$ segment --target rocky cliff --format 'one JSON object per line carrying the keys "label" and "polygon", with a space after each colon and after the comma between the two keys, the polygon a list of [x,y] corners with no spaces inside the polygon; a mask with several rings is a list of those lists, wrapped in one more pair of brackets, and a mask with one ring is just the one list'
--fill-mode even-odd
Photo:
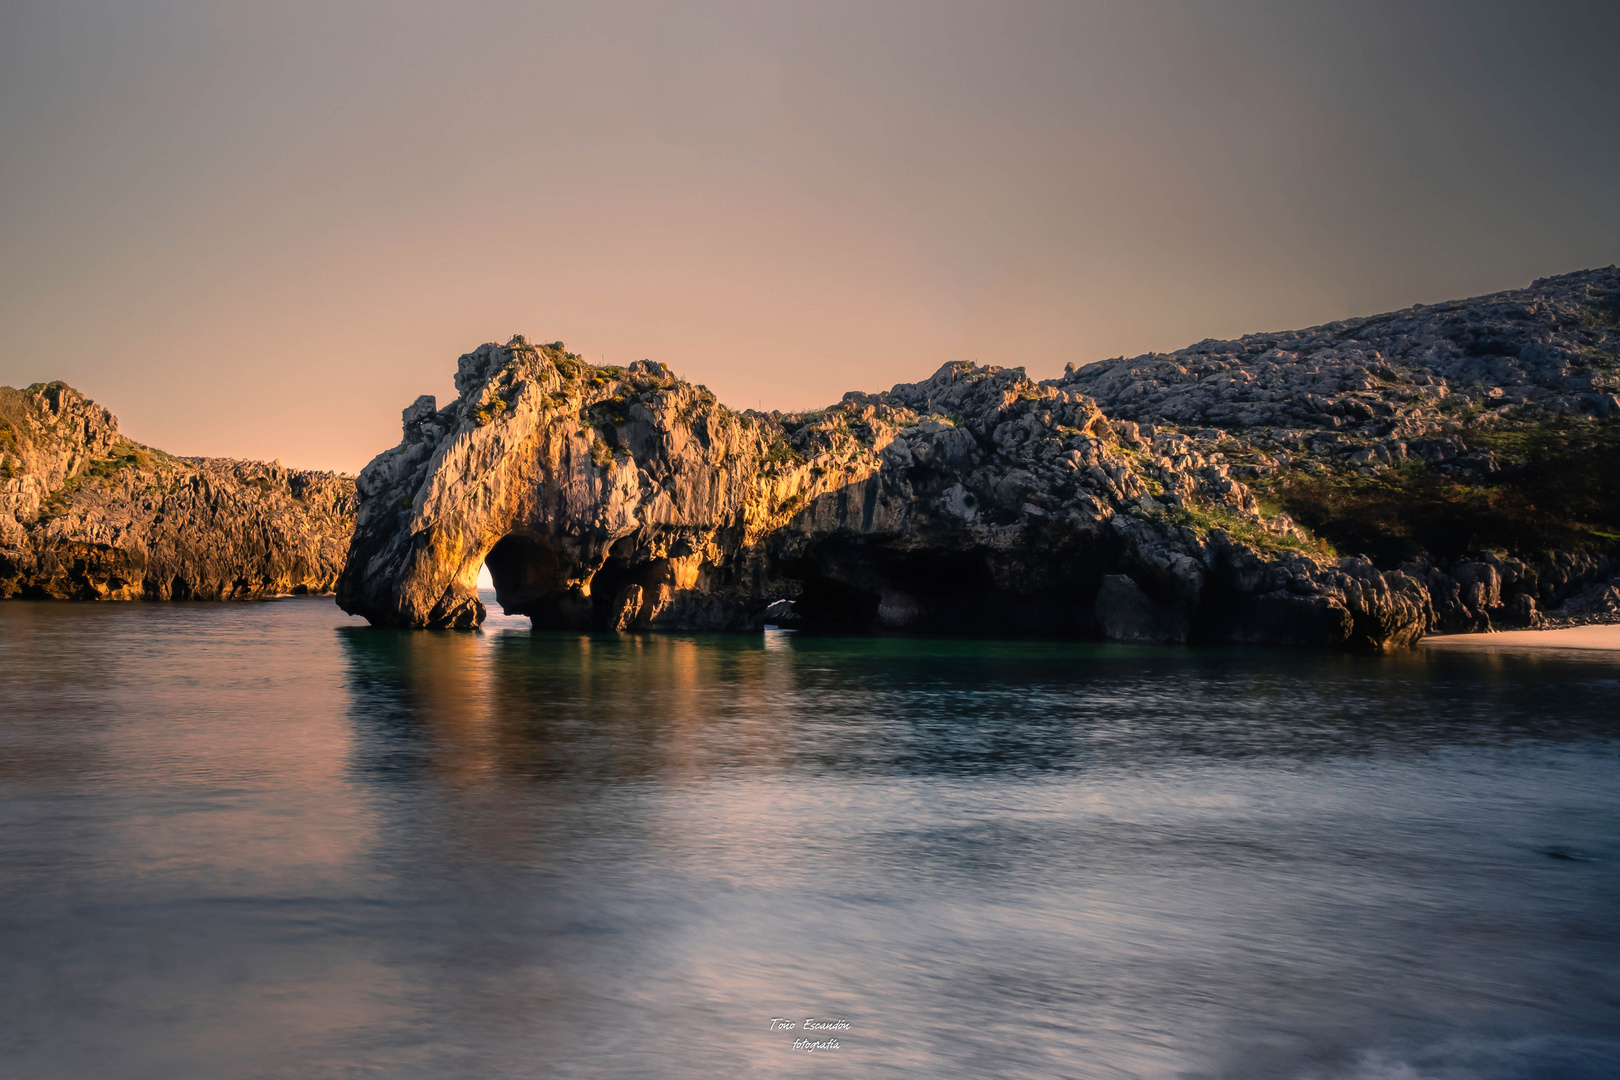
{"label": "rocky cliff", "polygon": [[1359,552],[1423,582],[1431,598],[1430,630],[1460,631],[1620,614],[1620,314],[1620,270],[1612,267],[1539,280],[1528,288],[1292,331],[1201,342],[1179,352],[1105,361],[1067,372],[1055,385],[1091,395],[1110,416],[1140,422],[1144,434],[1180,433],[1206,454],[1218,452],[1259,501],[1338,549]]}
{"label": "rocky cliff", "polygon": [[332,591],[346,551],[356,506],[352,481],[334,474],[286,469],[277,464],[198,458],[176,458],[120,436],[113,414],[61,383],[0,389],[0,597],[91,599],[228,599]]}
{"label": "rocky cliff", "polygon": [[1544,611],[1583,616],[1620,606],[1616,458],[1620,275],[1613,268],[1540,281],[1529,289],[1298,331],[1199,344],[1178,353],[1105,361],[1039,384],[1019,370],[949,363],[931,378],[806,414],[735,412],[650,361],[623,368],[590,366],[559,344],[489,344],[459,359],[456,400],[441,409],[424,397],[404,412],[404,440],[362,471],[357,528],[337,593],[343,608],[383,625],[469,627],[483,619],[475,577],[487,559],[502,607],[546,627],[741,629],[784,618],[822,629],[1087,635],[1138,641],[1232,641],[1399,647],[1429,631],[1537,623]]}
{"label": "rocky cliff", "polygon": [[[337,598],[344,609],[386,626],[474,626],[484,617],[474,584],[486,558],[502,605],[542,626],[590,628],[741,629],[759,625],[785,599],[809,626],[853,630],[1106,635],[1118,639],[1408,643],[1428,624],[1428,595],[1413,577],[1381,574],[1365,559],[1314,559],[1308,539],[1259,519],[1251,492],[1191,447],[1153,447],[1132,424],[1112,425],[1089,397],[1031,381],[1021,371],[949,364],[929,380],[876,395],[851,394],[838,407],[805,416],[736,413],[651,362],[622,369],[590,367],[558,345],[537,347],[518,339],[461,357],[457,400],[441,410],[425,397],[404,412],[404,442],[371,463],[359,476],[360,514]],[[1172,504],[1192,500],[1230,528],[1200,529],[1170,519]]]}

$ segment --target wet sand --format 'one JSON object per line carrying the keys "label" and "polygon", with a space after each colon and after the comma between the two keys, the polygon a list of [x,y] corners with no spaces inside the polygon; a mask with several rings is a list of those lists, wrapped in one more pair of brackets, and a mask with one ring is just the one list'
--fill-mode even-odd
{"label": "wet sand", "polygon": [[1420,643],[1426,647],[1441,647],[1539,649],[1620,650],[1620,624],[1581,626],[1556,629],[1511,631],[1482,634],[1457,634],[1426,637]]}

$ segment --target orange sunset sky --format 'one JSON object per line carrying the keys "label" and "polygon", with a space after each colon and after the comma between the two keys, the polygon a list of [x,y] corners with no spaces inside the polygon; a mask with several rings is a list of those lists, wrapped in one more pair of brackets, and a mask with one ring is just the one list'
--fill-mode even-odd
{"label": "orange sunset sky", "polygon": [[115,410],[127,435],[177,453],[252,457],[353,471],[398,439],[398,411],[421,392],[449,398],[455,357],[489,339],[561,340],[593,361],[661,360],[735,407],[804,408],[921,377],[953,359],[1026,366],[1038,378],[1093,360],[1484,292],[1620,259],[1620,93],[1606,57],[1620,37],[1620,7],[1600,3],[1396,2],[802,3],[242,2],[22,0],[0,6],[0,384],[63,379]]}

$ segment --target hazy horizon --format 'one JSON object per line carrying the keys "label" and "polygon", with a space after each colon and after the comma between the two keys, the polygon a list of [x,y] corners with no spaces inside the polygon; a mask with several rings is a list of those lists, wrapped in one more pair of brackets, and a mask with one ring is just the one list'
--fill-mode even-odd
{"label": "hazy horizon", "polygon": [[595,363],[658,359],[736,408],[806,409],[927,375],[949,360],[1025,366],[1036,378],[1096,360],[1487,293],[1620,260],[1620,96],[1605,53],[1620,33],[1620,9],[1602,4],[1233,2],[744,5],[709,1],[672,11],[638,0],[574,10],[497,0],[458,6],[294,3],[263,11],[236,2],[23,2],[0,11],[0,384],[62,379],[113,410],[128,436],[178,454],[259,458],[351,472],[397,441],[399,411],[421,392],[449,400],[455,357],[488,340],[563,341]]}

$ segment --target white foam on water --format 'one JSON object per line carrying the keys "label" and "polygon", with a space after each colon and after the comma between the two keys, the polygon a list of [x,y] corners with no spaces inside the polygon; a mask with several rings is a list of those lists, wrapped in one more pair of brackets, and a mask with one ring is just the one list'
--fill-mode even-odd
{"label": "white foam on water", "polygon": [[486,632],[497,632],[515,630],[531,630],[531,621],[527,616],[506,614],[498,602],[493,587],[480,586],[479,597],[486,609],[486,615],[481,628]]}

